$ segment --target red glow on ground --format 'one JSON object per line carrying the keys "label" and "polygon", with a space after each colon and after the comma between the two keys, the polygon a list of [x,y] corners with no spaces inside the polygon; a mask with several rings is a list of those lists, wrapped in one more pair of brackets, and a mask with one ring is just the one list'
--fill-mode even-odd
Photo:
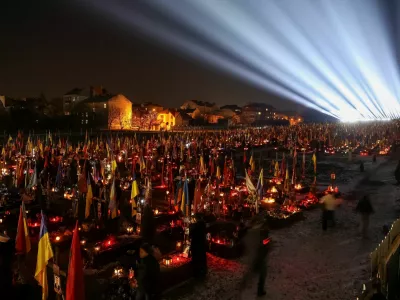
{"label": "red glow on ground", "polygon": [[56,216],[57,217],[53,217],[49,219],[51,221],[49,222],[56,223],[61,222],[62,221],[62,217]]}
{"label": "red glow on ground", "polygon": [[271,239],[269,238],[263,240],[263,245],[266,245],[270,243]]}
{"label": "red glow on ground", "polygon": [[160,186],[156,186],[153,188],[158,189],[164,189],[168,187],[165,185],[158,185]]}

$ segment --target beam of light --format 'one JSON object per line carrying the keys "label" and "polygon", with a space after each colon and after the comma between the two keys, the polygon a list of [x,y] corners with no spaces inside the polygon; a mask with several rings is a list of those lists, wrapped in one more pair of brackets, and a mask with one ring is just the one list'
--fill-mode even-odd
{"label": "beam of light", "polygon": [[344,121],[369,120],[386,120],[400,117],[400,74],[397,67],[395,46],[391,38],[388,22],[383,10],[381,0],[324,1],[304,0],[250,0],[246,1],[238,0],[180,0],[178,5],[177,1],[155,0],[147,1],[103,0],[86,0],[94,6],[133,30],[142,32],[157,40],[179,51],[232,74],[252,84]]}

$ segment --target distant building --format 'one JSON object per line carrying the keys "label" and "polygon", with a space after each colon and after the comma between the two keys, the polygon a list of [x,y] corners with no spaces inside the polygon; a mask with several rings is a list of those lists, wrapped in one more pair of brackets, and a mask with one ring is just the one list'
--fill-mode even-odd
{"label": "distant building", "polygon": [[123,95],[119,94],[117,95],[104,95],[91,97],[81,101],[75,105],[71,113],[71,114],[76,120],[79,125],[83,127],[108,129],[115,130],[125,130],[131,128],[132,112],[132,102]]}
{"label": "distant building", "polygon": [[223,111],[229,110],[235,112],[236,114],[240,114],[242,112],[242,108],[237,105],[227,105],[220,107],[220,110],[225,110]]}
{"label": "distant building", "polygon": [[205,119],[207,123],[212,124],[217,124],[220,122],[218,121],[226,118],[220,114],[220,111],[214,111],[210,113],[205,115]]}
{"label": "distant building", "polygon": [[5,110],[14,109],[25,109],[27,105],[26,99],[24,98],[13,98],[5,96],[1,96],[0,94],[0,101]]}
{"label": "distant building", "polygon": [[140,104],[141,107],[145,109],[145,110],[150,112],[150,111],[158,113],[164,110],[163,106],[159,105],[160,104],[155,104],[151,102],[147,102]]}
{"label": "distant building", "polygon": [[175,115],[177,114],[176,110],[170,109],[165,109],[157,113],[157,119],[159,122],[159,129],[166,130],[170,130],[175,126],[176,118],[175,120]]}
{"label": "distant building", "polygon": [[73,110],[75,106],[84,100],[95,97],[100,96],[106,95],[109,93],[102,87],[91,87],[93,86],[86,88],[75,88],[69,91],[65,94],[63,96],[63,110],[65,115],[70,115],[71,111]]}
{"label": "distant building", "polygon": [[269,121],[273,120],[274,116],[275,108],[272,106],[267,104],[261,103],[250,103],[244,106],[243,106],[241,114],[241,123],[246,124],[251,124],[256,122],[259,123],[263,121]]}
{"label": "distant building", "polygon": [[199,118],[201,114],[199,109],[195,108],[197,109],[178,109],[178,113],[179,112],[183,114],[187,114],[188,115],[193,119]]}
{"label": "distant building", "polygon": [[181,112],[177,112],[175,115],[175,126],[182,127],[182,126],[186,126],[190,125],[190,123],[193,119],[192,117],[185,113]]}
{"label": "distant building", "polygon": [[189,100],[184,103],[180,108],[183,110],[192,109],[197,110],[197,113],[193,113],[196,115],[192,117],[194,118],[198,118],[202,116],[203,115],[208,114],[214,111],[219,109],[217,105],[214,103],[205,102],[196,100]]}

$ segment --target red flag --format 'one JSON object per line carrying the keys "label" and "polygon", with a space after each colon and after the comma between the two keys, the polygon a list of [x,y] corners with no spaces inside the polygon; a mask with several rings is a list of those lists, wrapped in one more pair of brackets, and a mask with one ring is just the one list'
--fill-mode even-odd
{"label": "red flag", "polygon": [[16,240],[16,254],[25,254],[29,252],[31,248],[31,246],[28,233],[26,221],[26,218],[24,218],[24,209],[22,204],[20,207],[20,213],[18,223],[17,233]]}
{"label": "red flag", "polygon": [[81,249],[80,245],[78,225],[78,221],[77,221],[73,236],[70,254],[70,258],[68,270],[68,274],[66,288],[66,300],[85,300],[84,282],[83,265],[81,254]]}

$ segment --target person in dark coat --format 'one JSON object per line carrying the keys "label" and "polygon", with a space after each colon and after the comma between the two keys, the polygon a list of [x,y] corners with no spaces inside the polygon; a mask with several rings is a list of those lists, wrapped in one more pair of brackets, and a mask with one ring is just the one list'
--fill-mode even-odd
{"label": "person in dark coat", "polygon": [[259,228],[254,228],[248,231],[244,239],[244,242],[246,249],[247,254],[246,255],[250,261],[248,261],[249,267],[249,273],[245,275],[243,279],[241,285],[242,290],[247,286],[248,282],[254,281],[253,280],[254,275],[258,276],[257,296],[261,297],[266,294],[265,287],[265,283],[267,275],[267,258],[269,241],[269,233],[267,221],[266,221],[261,225],[259,225]]}
{"label": "person in dark coat", "polygon": [[375,212],[373,208],[369,197],[368,196],[364,196],[358,203],[356,207],[356,212],[360,213],[361,219],[361,231],[364,238],[366,238],[368,234],[369,220],[371,214]]}
{"label": "person in dark coat", "polygon": [[371,300],[386,300],[386,298],[382,292],[381,291],[381,286],[379,282],[374,282],[373,285],[374,293],[371,298]]}
{"label": "person in dark coat", "polygon": [[7,235],[0,234],[0,288],[2,296],[1,298],[7,299],[11,299],[12,294],[13,280],[12,264],[13,258],[14,247],[14,243]]}
{"label": "person in dark coat", "polygon": [[145,243],[141,245],[140,250],[140,261],[138,267],[138,271],[137,282],[138,288],[136,298],[136,300],[144,300],[157,299],[159,292],[160,266],[157,260],[153,255],[153,250],[150,245]]}
{"label": "person in dark coat", "polygon": [[255,259],[253,263],[253,270],[258,273],[259,277],[258,279],[257,292],[257,296],[262,296],[266,294],[265,288],[265,284],[267,273],[267,257],[268,249],[267,244],[269,243],[268,236],[268,232],[269,232],[267,223],[265,222],[260,229],[260,233],[259,242],[257,248],[257,253]]}
{"label": "person in dark coat", "polygon": [[192,224],[190,230],[191,248],[193,272],[196,278],[204,278],[207,273],[207,257],[206,253],[207,249],[206,238],[206,227],[205,223],[203,219],[199,219],[196,223]]}

